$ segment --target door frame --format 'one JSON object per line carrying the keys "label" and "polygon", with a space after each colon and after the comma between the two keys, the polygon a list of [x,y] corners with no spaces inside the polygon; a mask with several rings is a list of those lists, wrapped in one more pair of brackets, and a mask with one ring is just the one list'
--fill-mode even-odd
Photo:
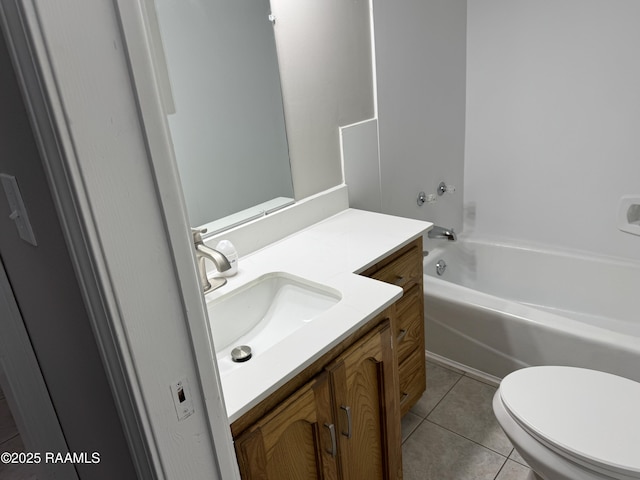
{"label": "door frame", "polygon": [[[71,80],[76,72],[85,79],[108,63],[117,67],[128,65],[130,52],[123,48],[133,35],[148,48],[141,2],[66,0],[0,0],[0,20],[14,63],[54,201],[128,443],[140,479],[184,478],[189,472],[193,478],[238,479],[239,474],[213,348],[213,340],[200,287],[187,216],[175,161],[166,136],[159,150],[141,120],[140,105],[160,104],[155,83],[150,84],[148,103],[140,100],[129,71],[129,82],[110,85],[114,97],[84,99],[96,104],[87,115],[100,115],[109,99],[136,94],[137,105],[119,102],[122,126],[130,136],[100,139],[115,150],[131,146],[127,153],[137,162],[100,165],[102,174],[122,182],[131,202],[124,208],[117,191],[112,198],[104,198],[104,185],[95,182],[95,165],[81,148],[92,141],[77,114],[84,114],[69,92],[74,89]],[[163,293],[160,301],[169,306],[153,319],[140,318],[140,312],[157,310],[158,292],[149,296],[150,285],[123,284],[123,279],[139,277],[141,269],[149,268],[149,251],[123,262],[135,239],[150,242],[154,251],[169,252],[158,257],[158,270],[150,272],[148,281]],[[181,424],[175,419],[169,385],[177,380],[175,372],[153,369],[170,361],[172,369],[189,375],[196,413]],[[172,332],[141,348],[153,328]],[[102,59],[88,51],[89,46],[105,47],[108,40],[110,49]],[[145,231],[136,231],[135,218],[146,218]],[[124,228],[129,235],[114,236],[109,233]],[[158,110],[159,129],[166,122]],[[143,166],[139,161],[141,153],[146,159]],[[89,45],[82,45],[83,34]],[[68,41],[66,50],[59,45]]]}

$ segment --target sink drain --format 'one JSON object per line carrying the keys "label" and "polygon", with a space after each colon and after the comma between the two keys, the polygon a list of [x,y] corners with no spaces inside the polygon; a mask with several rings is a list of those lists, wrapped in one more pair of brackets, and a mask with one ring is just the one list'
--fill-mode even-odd
{"label": "sink drain", "polygon": [[250,360],[252,356],[252,351],[250,346],[242,345],[235,348],[231,351],[231,357],[233,362],[241,363]]}

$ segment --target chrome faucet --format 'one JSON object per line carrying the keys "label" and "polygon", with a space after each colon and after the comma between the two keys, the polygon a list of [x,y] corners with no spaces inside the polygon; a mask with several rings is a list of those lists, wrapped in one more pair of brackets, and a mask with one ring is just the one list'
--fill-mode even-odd
{"label": "chrome faucet", "polygon": [[211,260],[219,272],[223,272],[230,269],[231,265],[225,255],[218,251],[205,245],[202,239],[202,234],[206,233],[206,229],[201,230],[192,228],[192,232],[197,262],[197,267],[204,294],[212,291],[225,285],[227,281],[225,277],[215,278],[209,280],[207,276],[206,267],[205,263],[207,259]]}
{"label": "chrome faucet", "polygon": [[457,241],[457,236],[452,228],[450,229],[438,226],[433,226],[431,230],[428,231],[428,238],[433,239],[446,239],[450,241]]}

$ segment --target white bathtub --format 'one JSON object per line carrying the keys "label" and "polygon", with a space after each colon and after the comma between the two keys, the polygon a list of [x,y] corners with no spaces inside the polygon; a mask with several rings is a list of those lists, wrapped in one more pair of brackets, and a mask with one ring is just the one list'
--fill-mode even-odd
{"label": "white bathtub", "polygon": [[[430,251],[424,261],[425,283],[425,339],[428,352],[499,378],[516,369],[532,365],[571,365],[606,371],[640,381],[640,263],[609,258],[601,258],[568,252],[553,251],[473,240],[461,240]],[[436,273],[436,263],[443,259],[448,266],[440,278]]]}

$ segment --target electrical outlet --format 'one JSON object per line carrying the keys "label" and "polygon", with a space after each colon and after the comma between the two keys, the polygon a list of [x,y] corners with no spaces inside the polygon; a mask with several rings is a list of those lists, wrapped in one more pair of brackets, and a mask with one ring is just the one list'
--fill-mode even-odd
{"label": "electrical outlet", "polygon": [[194,413],[193,403],[188,381],[185,377],[170,386],[178,420],[181,421],[185,419]]}

